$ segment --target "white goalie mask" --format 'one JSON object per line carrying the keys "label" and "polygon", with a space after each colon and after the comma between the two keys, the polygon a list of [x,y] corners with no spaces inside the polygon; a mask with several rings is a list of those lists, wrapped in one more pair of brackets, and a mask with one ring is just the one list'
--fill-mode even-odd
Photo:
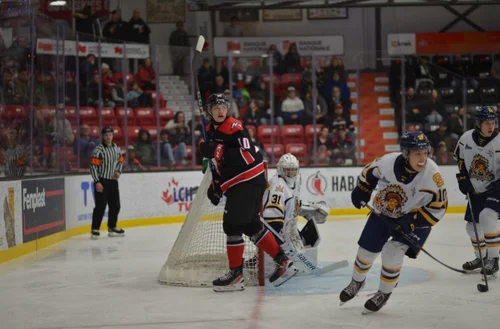
{"label": "white goalie mask", "polygon": [[295,156],[289,153],[287,153],[280,158],[278,162],[277,169],[278,175],[284,179],[289,187],[293,189],[296,187],[296,184],[300,184],[299,162]]}

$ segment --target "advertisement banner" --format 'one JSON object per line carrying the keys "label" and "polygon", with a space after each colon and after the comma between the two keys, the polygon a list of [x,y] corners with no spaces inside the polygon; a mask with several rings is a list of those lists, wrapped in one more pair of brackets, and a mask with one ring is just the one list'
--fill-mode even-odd
{"label": "advertisement banner", "polygon": [[396,33],[387,35],[387,48],[388,54],[393,56],[402,55],[425,54],[429,55],[438,54],[449,54],[488,53],[496,53],[500,52],[500,32],[451,32],[449,33],[404,33],[400,34]]}
{"label": "advertisement banner", "polygon": [[1,216],[0,221],[0,250],[4,250],[22,244],[23,240],[22,213],[21,208],[21,181],[12,181],[10,182],[0,182],[0,212]]}
{"label": "advertisement banner", "polygon": [[[72,2],[68,1],[65,6],[50,6],[51,0],[40,0],[40,11],[46,15],[53,18],[67,21],[68,23],[72,24]],[[86,0],[73,0],[75,8],[75,12],[81,13],[86,5],[90,5],[94,11],[96,16],[101,17],[109,15],[109,0],[94,0],[90,1]]]}
{"label": "advertisement banner", "polygon": [[[70,176],[65,178],[66,203],[65,201],[67,210],[66,223],[68,229],[92,223],[92,214],[95,204],[95,190],[92,177],[89,175],[83,175],[81,176]],[[106,209],[104,216],[103,222],[107,222],[108,212]]]}
{"label": "advertisement banner", "polygon": [[[37,39],[36,50],[37,54],[57,55],[57,46],[59,46],[59,55],[63,56],[63,50],[65,56],[76,56],[78,49],[78,55],[83,58],[89,54],[99,55],[99,43],[95,42],[79,42],[77,46],[76,41],[67,40],[63,42],[61,39],[58,43],[55,39],[46,39],[40,38]],[[139,44],[131,44],[101,43],[101,48],[100,53],[102,58],[129,58],[142,59],[150,57],[149,50],[149,45]]]}
{"label": "advertisement banner", "polygon": [[323,56],[344,55],[344,38],[341,34],[335,36],[319,36],[297,37],[244,37],[238,38],[218,37],[214,38],[214,49],[216,57],[228,57],[228,52],[232,52],[235,57],[260,57],[268,52],[270,46],[274,44],[282,54],[286,54],[291,44],[296,43],[298,52],[302,56],[310,56],[314,54],[318,56]]}
{"label": "advertisement banner", "polygon": [[66,230],[65,212],[66,214],[65,202],[64,177],[63,178],[49,179],[31,180],[23,181],[21,185],[22,191],[22,208],[23,230],[23,239],[24,243],[62,231]]}

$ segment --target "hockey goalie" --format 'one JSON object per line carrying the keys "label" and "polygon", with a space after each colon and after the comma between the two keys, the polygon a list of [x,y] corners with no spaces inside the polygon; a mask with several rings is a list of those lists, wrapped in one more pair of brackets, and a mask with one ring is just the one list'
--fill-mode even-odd
{"label": "hockey goalie", "polygon": [[[314,203],[302,202],[300,195],[301,177],[299,171],[299,162],[295,156],[289,153],[282,156],[278,161],[277,172],[268,182],[268,187],[264,195],[263,210],[263,219],[274,234],[278,243],[299,270],[298,275],[308,275],[317,268],[317,247],[320,242],[320,236],[316,225],[324,223],[329,215],[330,209],[324,201]],[[297,227],[298,216],[302,216],[308,221],[301,231]],[[269,267],[272,271],[272,266],[267,266],[267,262],[272,263],[271,259],[267,256],[264,276],[271,274],[266,272]]]}

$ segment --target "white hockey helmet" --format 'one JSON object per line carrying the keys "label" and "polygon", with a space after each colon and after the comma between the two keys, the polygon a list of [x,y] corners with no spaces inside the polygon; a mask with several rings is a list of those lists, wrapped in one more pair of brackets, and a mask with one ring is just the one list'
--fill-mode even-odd
{"label": "white hockey helmet", "polygon": [[290,188],[294,188],[298,178],[300,177],[299,172],[299,162],[295,156],[290,153],[287,153],[280,157],[278,162],[277,169],[278,175],[282,177]]}

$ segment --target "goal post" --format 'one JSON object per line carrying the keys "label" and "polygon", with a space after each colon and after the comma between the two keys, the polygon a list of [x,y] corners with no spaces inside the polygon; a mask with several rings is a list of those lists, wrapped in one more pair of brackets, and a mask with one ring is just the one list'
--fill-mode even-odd
{"label": "goal post", "polygon": [[[157,280],[163,284],[171,285],[197,287],[211,287],[213,280],[226,273],[229,268],[226,247],[226,236],[223,230],[222,220],[225,204],[224,196],[218,206],[214,206],[207,197],[207,193],[212,177],[211,172],[207,170],[197,191],[190,209],[164,265],[161,269]],[[248,237],[244,236],[245,245],[243,273],[247,286],[264,285],[264,270],[262,252],[252,243]]]}

